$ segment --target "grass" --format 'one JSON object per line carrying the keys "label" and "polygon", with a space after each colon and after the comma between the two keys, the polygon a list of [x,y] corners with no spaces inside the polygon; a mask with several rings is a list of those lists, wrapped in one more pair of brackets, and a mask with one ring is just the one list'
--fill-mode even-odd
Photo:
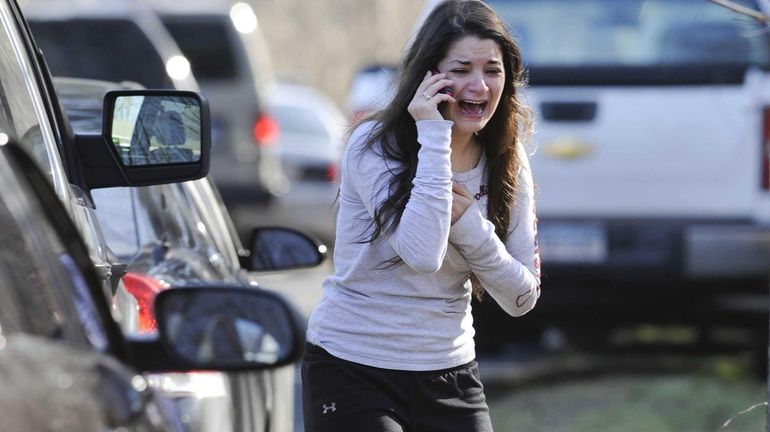
{"label": "grass", "polygon": [[[664,374],[609,374],[517,389],[493,386],[488,391],[490,410],[495,430],[499,432],[540,432],[706,432],[765,431],[765,405],[760,405],[744,414],[736,415],[753,405],[764,402],[767,396],[765,384],[755,378],[738,374],[708,374],[697,372]],[[723,424],[735,416],[724,429]]]}

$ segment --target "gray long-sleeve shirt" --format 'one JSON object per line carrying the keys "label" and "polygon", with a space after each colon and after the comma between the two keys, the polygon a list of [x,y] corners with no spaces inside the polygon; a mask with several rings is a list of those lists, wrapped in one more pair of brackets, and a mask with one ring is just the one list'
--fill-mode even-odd
{"label": "gray long-sleeve shirt", "polygon": [[[519,173],[519,187],[505,244],[495,235],[493,224],[485,218],[486,201],[485,157],[470,171],[452,174],[450,158],[451,121],[418,121],[417,125],[419,149],[417,169],[410,197],[396,230],[372,243],[365,241],[371,233],[373,213],[388,195],[388,183],[399,166],[397,162],[386,160],[378,149],[365,149],[364,143],[375,124],[365,123],[353,132],[343,156],[334,260],[335,272],[323,281],[324,296],[310,317],[306,339],[342,359],[379,368],[419,371],[450,368],[469,362],[475,358],[472,327],[470,273],[475,273],[486,290],[509,314],[518,316],[532,309],[539,295],[539,263],[534,206],[534,187],[528,161],[524,161]],[[464,185],[477,199],[455,224],[451,226],[452,180]],[[403,264],[388,267],[386,261],[399,256]]]}

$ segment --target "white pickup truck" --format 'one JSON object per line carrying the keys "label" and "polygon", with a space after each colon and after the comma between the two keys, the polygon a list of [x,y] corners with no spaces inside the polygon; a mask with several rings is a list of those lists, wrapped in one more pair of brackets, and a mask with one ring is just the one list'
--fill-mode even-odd
{"label": "white pickup truck", "polygon": [[[605,317],[609,323],[679,321],[710,324],[722,317],[728,322],[762,322],[766,330],[770,229],[770,33],[754,21],[707,0],[488,0],[517,33],[531,81],[526,94],[537,118],[531,163],[536,184],[543,271],[543,292],[540,304],[527,320],[549,322],[556,318]],[[737,2],[756,11],[761,5],[749,0]]]}

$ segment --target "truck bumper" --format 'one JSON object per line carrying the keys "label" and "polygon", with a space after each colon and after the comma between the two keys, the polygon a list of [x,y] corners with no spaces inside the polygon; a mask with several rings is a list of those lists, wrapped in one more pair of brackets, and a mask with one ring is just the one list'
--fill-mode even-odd
{"label": "truck bumper", "polygon": [[767,278],[770,274],[770,226],[761,226],[746,220],[729,220],[637,219],[556,219],[543,217],[538,225],[544,275],[554,277],[585,277],[595,280],[664,280],[671,282],[707,279],[742,279]]}
{"label": "truck bumper", "polygon": [[757,226],[749,224],[723,224],[699,225],[685,226],[684,233],[684,262],[683,271],[688,278],[709,278],[767,277],[770,270],[770,227]]}

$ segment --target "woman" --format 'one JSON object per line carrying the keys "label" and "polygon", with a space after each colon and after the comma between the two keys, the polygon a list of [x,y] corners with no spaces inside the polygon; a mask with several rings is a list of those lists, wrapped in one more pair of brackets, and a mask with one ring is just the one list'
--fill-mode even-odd
{"label": "woman", "polygon": [[449,0],[435,7],[404,56],[397,95],[387,108],[353,130],[343,160],[334,260],[336,272],[324,281],[324,296],[310,318],[302,370],[305,425],[306,431],[492,431],[491,423],[475,360],[470,296],[486,291],[511,315],[519,316],[533,307],[539,295],[539,257],[537,249],[533,183],[520,135],[529,129],[529,111],[517,96],[524,83],[519,50],[501,19],[479,0]]}

